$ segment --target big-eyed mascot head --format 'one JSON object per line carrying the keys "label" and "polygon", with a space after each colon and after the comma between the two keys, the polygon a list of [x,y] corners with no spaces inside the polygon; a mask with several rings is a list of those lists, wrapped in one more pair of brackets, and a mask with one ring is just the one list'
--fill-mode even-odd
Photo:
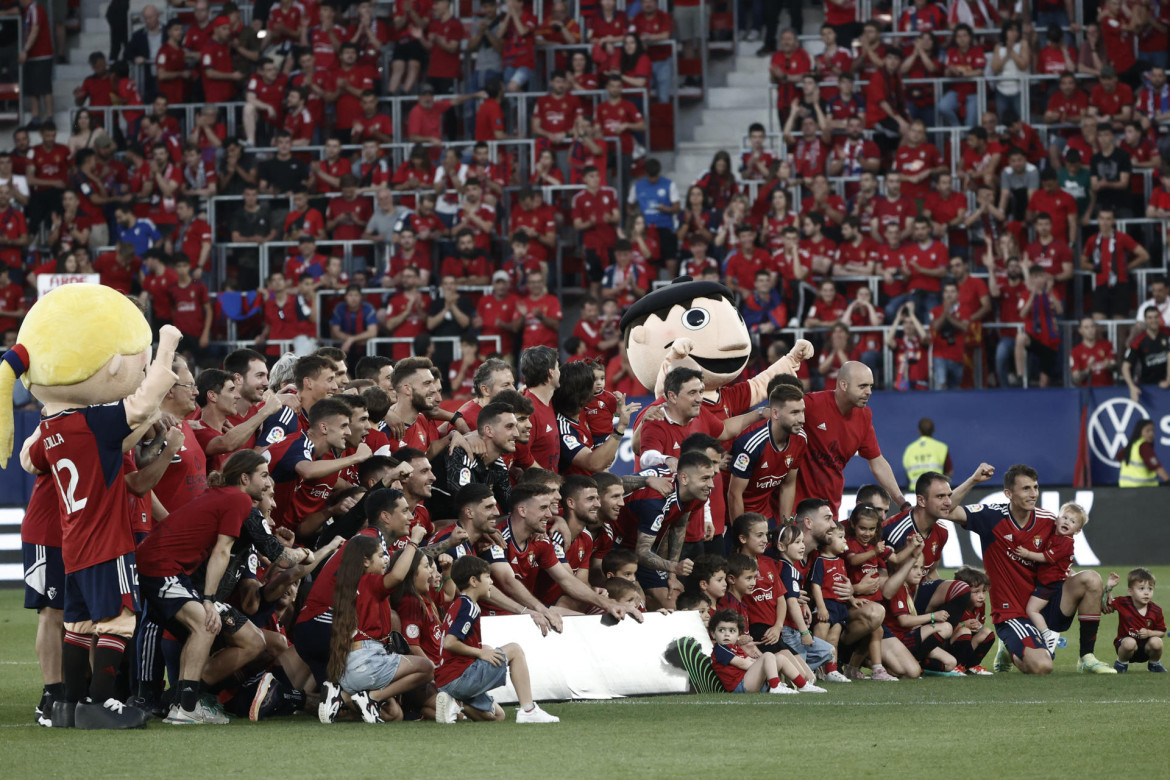
{"label": "big-eyed mascot head", "polygon": [[[740,375],[750,359],[752,346],[748,328],[736,306],[732,292],[719,282],[697,281],[685,276],[675,280],[670,285],[651,292],[632,305],[622,318],[621,325],[631,369],[641,383],[661,395],[661,381],[668,368],[684,365],[702,370],[705,393],[711,395]],[[791,352],[753,380],[753,404],[762,400],[768,381],[777,373],[795,374],[801,361],[812,356],[812,345],[803,339],[798,341]]]}

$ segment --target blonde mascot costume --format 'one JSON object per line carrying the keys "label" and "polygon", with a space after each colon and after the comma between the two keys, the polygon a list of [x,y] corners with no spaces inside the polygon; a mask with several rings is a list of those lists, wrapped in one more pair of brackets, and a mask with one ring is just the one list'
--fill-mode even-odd
{"label": "blonde mascot costume", "polygon": [[[31,474],[52,473],[61,503],[65,636],[62,656],[65,698],[52,704],[52,725],[94,729],[143,727],[147,714],[114,699],[114,677],[135,629],[138,595],[122,455],[157,418],[159,404],[177,379],[171,368],[181,333],[168,325],[160,331],[158,352],[151,363],[151,328],[137,305],[111,288],[89,284],[68,284],[47,294],[31,308],[20,328],[17,344],[0,361],[0,466],[6,466],[13,450],[14,426],[11,399],[15,381],[20,378],[43,407],[41,424],[20,450],[21,466]],[[93,655],[93,676],[87,690],[91,651]]]}

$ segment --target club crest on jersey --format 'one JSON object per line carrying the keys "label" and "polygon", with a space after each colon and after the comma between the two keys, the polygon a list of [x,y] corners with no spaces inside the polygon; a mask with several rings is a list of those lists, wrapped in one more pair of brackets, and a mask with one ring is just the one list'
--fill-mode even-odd
{"label": "club crest on jersey", "polygon": [[792,464],[794,460],[795,459],[791,456],[786,456],[785,461],[785,465],[790,468]]}
{"label": "club crest on jersey", "polygon": [[1041,549],[1043,543],[1043,539],[1039,537],[1034,537],[1033,541],[1034,545],[1037,550]]}
{"label": "club crest on jersey", "polygon": [[411,624],[406,627],[405,631],[407,638],[412,639],[417,639],[420,633],[417,624]]}
{"label": "club crest on jersey", "polygon": [[734,465],[737,470],[745,470],[749,466],[750,460],[747,453],[742,453],[737,457]]}

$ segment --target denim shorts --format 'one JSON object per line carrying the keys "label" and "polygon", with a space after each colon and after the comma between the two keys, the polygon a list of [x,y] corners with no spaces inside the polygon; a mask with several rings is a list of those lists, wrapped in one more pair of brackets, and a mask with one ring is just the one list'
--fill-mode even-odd
{"label": "denim shorts", "polygon": [[813,636],[813,644],[808,646],[802,645],[800,632],[789,626],[784,626],[781,633],[782,641],[790,651],[801,656],[809,666],[814,670],[831,659],[833,655],[832,647],[827,641]]}
{"label": "denim shorts", "polygon": [[503,663],[497,667],[481,659],[476,659],[457,679],[438,689],[450,695],[455,699],[482,712],[492,712],[495,700],[486,693],[507,683],[507,664]]}
{"label": "denim shorts", "polygon": [[509,66],[504,69],[504,80],[505,87],[509,82],[514,82],[518,84],[522,87],[526,86],[532,81],[532,70],[526,67],[513,67]]}
{"label": "denim shorts", "polygon": [[401,656],[388,652],[380,642],[365,639],[359,649],[351,651],[347,658],[346,670],[339,683],[344,691],[351,694],[360,692],[381,690],[389,685],[393,680],[400,664]]}
{"label": "denim shorts", "polygon": [[[744,693],[748,692],[745,687],[745,686],[742,680],[732,692],[735,693]],[[759,690],[759,692],[767,692],[769,689],[767,682],[765,681],[762,686]]]}

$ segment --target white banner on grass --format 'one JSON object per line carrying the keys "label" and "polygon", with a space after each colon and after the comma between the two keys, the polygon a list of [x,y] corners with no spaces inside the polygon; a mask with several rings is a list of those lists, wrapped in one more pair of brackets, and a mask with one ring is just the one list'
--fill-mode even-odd
{"label": "white banner on grass", "polygon": [[[605,699],[654,694],[685,693],[691,689],[685,671],[666,663],[664,654],[673,641],[682,637],[691,637],[702,644],[706,652],[711,652],[712,644],[698,612],[688,611],[664,615],[656,613],[646,614],[641,624],[628,617],[616,625],[603,625],[601,615],[563,618],[563,632],[542,637],[538,628],[528,616],[484,617],[481,622],[482,643],[496,648],[513,641],[523,647],[530,671],[534,700]],[[515,703],[517,698],[509,677],[508,684],[489,693],[500,703]]]}

